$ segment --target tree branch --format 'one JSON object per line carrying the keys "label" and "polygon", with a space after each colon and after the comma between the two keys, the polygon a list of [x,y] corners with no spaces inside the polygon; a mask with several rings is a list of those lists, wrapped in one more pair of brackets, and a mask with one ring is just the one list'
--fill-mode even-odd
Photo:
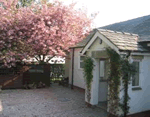
{"label": "tree branch", "polygon": [[51,56],[53,57],[49,57],[48,61],[47,59],[46,61],[47,63],[54,57],[56,56]]}
{"label": "tree branch", "polygon": [[37,61],[39,61],[39,59],[35,56],[34,56]]}
{"label": "tree branch", "polygon": [[39,56],[39,61],[41,61],[41,55],[37,55]]}
{"label": "tree branch", "polygon": [[43,62],[45,59],[46,55],[43,55]]}

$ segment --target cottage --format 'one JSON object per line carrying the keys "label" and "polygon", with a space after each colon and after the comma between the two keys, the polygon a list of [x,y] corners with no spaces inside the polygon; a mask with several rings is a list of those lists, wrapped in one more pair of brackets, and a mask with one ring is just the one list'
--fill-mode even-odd
{"label": "cottage", "polygon": [[[89,56],[93,58],[94,62],[93,79],[91,91],[91,97],[90,104],[94,105],[98,105],[99,103],[106,102],[107,104],[108,98],[108,84],[107,82],[108,74],[107,74],[109,58],[106,52],[106,48],[109,47],[116,51],[119,55],[127,54],[129,50],[131,52],[130,61],[131,62],[135,65],[138,72],[133,76],[136,77],[131,79],[133,79],[129,85],[128,94],[129,92],[130,101],[129,105],[130,107],[129,114],[132,114],[144,111],[150,110],[150,95],[149,91],[150,87],[149,83],[150,81],[149,75],[150,77],[150,41],[148,40],[143,40],[136,34],[127,33],[108,30],[99,29],[95,29],[90,33],[88,37],[74,47],[70,47],[71,51],[69,55],[66,59],[66,70],[65,75],[69,77],[69,84],[78,87],[85,89],[85,82],[83,74],[83,60],[85,56]],[[119,96],[121,100],[123,93],[124,92],[120,92]],[[85,95],[85,101],[87,100]]]}

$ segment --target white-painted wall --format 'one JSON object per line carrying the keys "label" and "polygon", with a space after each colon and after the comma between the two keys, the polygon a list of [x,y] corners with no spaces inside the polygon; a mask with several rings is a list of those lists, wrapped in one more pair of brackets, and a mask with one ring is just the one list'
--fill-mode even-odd
{"label": "white-painted wall", "polygon": [[79,62],[80,58],[79,55],[82,48],[75,48],[74,57],[74,85],[79,87],[85,89],[85,82],[83,74],[83,69],[79,68],[79,64],[80,60]]}
{"label": "white-painted wall", "polygon": [[[98,73],[99,69],[99,59],[94,59],[93,58],[94,62],[95,67],[94,65],[93,75],[93,79],[91,89],[91,100],[90,104],[95,105],[99,104],[98,103],[98,99],[99,93],[98,94],[99,90],[99,71]],[[86,102],[87,100],[85,95],[85,97]]]}
{"label": "white-painted wall", "polygon": [[[79,59],[79,54],[82,48],[75,48],[74,51],[74,70],[73,81],[74,79],[73,84],[73,85],[81,88],[85,89],[85,83],[83,75],[83,69],[79,68],[79,61],[80,57]],[[72,82],[72,59],[70,61],[70,65],[68,66],[70,66],[69,71],[69,84],[71,84]],[[71,52],[71,56],[70,54],[71,58],[72,58],[72,51]]]}
{"label": "white-painted wall", "polygon": [[102,40],[102,44],[99,44],[100,40],[98,39],[96,39],[90,48],[87,53],[88,56],[91,56],[91,52],[93,51],[105,49],[105,48],[109,46],[103,41]]}
{"label": "white-painted wall", "polygon": [[[140,78],[139,76],[140,82],[140,88],[141,86],[142,90],[132,90],[132,82],[130,83],[128,92],[129,94],[130,99],[131,97],[129,105],[130,107],[130,113],[128,114],[132,114],[144,111],[150,110],[150,56],[144,56],[144,60],[143,58],[142,61],[140,63]],[[123,94],[123,90],[120,94],[120,98],[121,98]]]}

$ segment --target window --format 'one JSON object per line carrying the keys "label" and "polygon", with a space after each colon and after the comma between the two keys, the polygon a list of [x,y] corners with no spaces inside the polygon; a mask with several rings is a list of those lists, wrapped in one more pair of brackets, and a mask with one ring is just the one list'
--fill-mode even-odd
{"label": "window", "polygon": [[133,64],[135,66],[136,72],[132,77],[132,86],[139,86],[139,70],[140,62],[138,61],[134,61]]}
{"label": "window", "polygon": [[84,66],[84,62],[85,56],[80,56],[79,67],[79,68],[83,68]]}
{"label": "window", "polygon": [[103,80],[105,79],[105,61],[104,60],[100,60],[100,79]]}

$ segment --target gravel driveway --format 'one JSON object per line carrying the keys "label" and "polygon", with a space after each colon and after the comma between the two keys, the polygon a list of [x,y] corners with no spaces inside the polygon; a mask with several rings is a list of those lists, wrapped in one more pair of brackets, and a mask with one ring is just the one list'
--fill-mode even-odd
{"label": "gravel driveway", "polygon": [[85,104],[84,97],[84,93],[79,91],[80,90],[72,90],[69,88],[63,87],[56,84],[53,84],[50,88],[38,89],[25,90],[21,89],[9,90],[3,90],[0,94],[0,117],[107,117],[107,113],[99,108],[87,108]]}

